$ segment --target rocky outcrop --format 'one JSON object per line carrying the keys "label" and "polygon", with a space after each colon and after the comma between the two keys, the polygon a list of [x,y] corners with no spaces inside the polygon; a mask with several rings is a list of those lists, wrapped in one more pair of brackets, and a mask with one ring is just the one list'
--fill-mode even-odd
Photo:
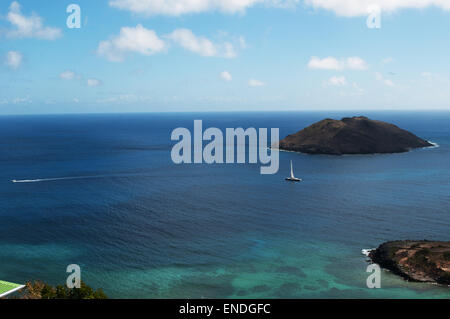
{"label": "rocky outcrop", "polygon": [[371,120],[366,117],[360,116],[361,117],[345,118],[341,120],[326,119],[316,123],[280,141],[279,148],[283,150],[293,151],[311,154],[328,154],[332,155],[355,154],[396,153],[406,152],[414,148],[429,147],[433,145],[411,133],[392,124],[380,121]]}
{"label": "rocky outcrop", "polygon": [[421,282],[431,282],[446,285],[450,285],[450,242],[422,241],[394,241],[381,244],[378,248],[370,252],[369,256],[373,262],[410,281]]}

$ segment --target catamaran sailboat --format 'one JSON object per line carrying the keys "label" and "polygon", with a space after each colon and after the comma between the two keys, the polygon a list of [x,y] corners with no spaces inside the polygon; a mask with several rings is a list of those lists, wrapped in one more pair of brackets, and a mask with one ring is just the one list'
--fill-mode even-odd
{"label": "catamaran sailboat", "polygon": [[290,164],[291,162],[291,173],[290,177],[288,177],[284,180],[289,181],[296,182],[300,182],[303,180],[298,178],[297,179],[294,175],[293,170],[293,165],[291,160]]}

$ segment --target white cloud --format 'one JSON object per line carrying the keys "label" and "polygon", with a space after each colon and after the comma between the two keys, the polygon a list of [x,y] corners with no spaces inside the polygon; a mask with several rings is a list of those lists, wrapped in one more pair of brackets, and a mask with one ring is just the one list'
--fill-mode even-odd
{"label": "white cloud", "polygon": [[363,95],[365,92],[365,90],[359,87],[359,86],[355,81],[354,83],[353,81],[352,86],[354,89],[355,90],[353,94],[356,95]]}
{"label": "white cloud", "polygon": [[94,78],[88,78],[86,82],[88,86],[93,87],[95,87],[100,85],[103,83],[99,80]]}
{"label": "white cloud", "polygon": [[358,57],[349,57],[347,59],[345,67],[349,69],[356,70],[364,70],[368,68],[368,67],[365,61],[362,59]]}
{"label": "white cloud", "polygon": [[313,56],[309,62],[308,65],[309,68],[314,69],[335,70],[341,70],[343,67],[341,63],[335,58],[333,57],[329,57],[322,59],[319,58],[315,56]]}
{"label": "white cloud", "polygon": [[232,79],[232,78],[231,74],[227,71],[222,71],[224,72],[221,72],[220,76],[223,80],[227,81],[231,81]]}
{"label": "white cloud", "polygon": [[35,14],[33,14],[30,16],[26,16],[22,14],[20,4],[16,1],[11,3],[9,12],[7,15],[7,20],[13,25],[13,29],[7,31],[6,33],[8,37],[17,38],[33,38],[49,40],[53,40],[62,36],[61,29],[57,28],[50,27],[44,26],[42,18]]}
{"label": "white cloud", "polygon": [[381,73],[376,72],[375,75],[376,79],[386,85],[386,86],[393,87],[395,86],[394,82],[392,80],[384,78]]}
{"label": "white cloud", "polygon": [[327,85],[338,86],[345,86],[347,83],[346,77],[342,76],[341,77],[333,76],[326,82]]}
{"label": "white cloud", "polygon": [[96,103],[101,104],[109,104],[114,103],[118,104],[141,103],[148,102],[152,100],[152,98],[147,96],[140,96],[133,94],[118,94],[120,95],[116,95],[108,97],[97,99]]}
{"label": "white cloud", "polygon": [[30,104],[33,102],[29,96],[25,97],[18,97],[11,99],[4,99],[6,98],[0,99],[0,105],[15,104]]}
{"label": "white cloud", "polygon": [[77,76],[75,72],[68,70],[67,70],[63,72],[59,75],[61,79],[68,80],[72,80],[76,78]]}
{"label": "white cloud", "polygon": [[403,9],[421,9],[433,6],[446,10],[450,10],[450,1],[446,0],[305,0],[305,3],[315,8],[333,11],[336,15],[348,17],[363,16],[368,15],[369,8],[375,6],[379,7],[382,12],[392,12]]}
{"label": "white cloud", "polygon": [[230,14],[237,13],[243,13],[246,9],[258,4],[263,4],[267,6],[282,7],[291,7],[300,1],[298,0],[110,0],[109,2],[110,6],[120,9],[130,11],[134,13],[142,14],[150,16],[155,15],[160,15],[179,16],[185,14],[200,13],[210,11],[219,11]]}
{"label": "white cloud", "polygon": [[359,86],[356,82],[352,82],[350,88],[344,91],[345,90],[343,90],[339,92],[339,95],[346,98],[351,97],[359,97],[365,94],[365,90],[359,87]]}
{"label": "white cloud", "polygon": [[[426,71],[420,74],[424,81],[427,85],[433,87],[433,88],[448,87],[450,83],[450,79],[446,76],[438,73],[434,73]],[[442,90],[437,89],[441,92]]]}
{"label": "white cloud", "polygon": [[[109,40],[99,42],[97,50],[97,54],[106,58],[112,62],[119,62],[123,61],[127,53],[138,53],[144,55],[151,55],[166,51],[169,46],[169,41],[182,47],[187,50],[206,57],[212,57],[233,58],[237,56],[234,45],[230,42],[215,43],[207,38],[195,35],[190,29],[177,29],[161,38],[157,35],[155,31],[147,29],[140,24],[135,27],[122,27],[119,36],[114,36]],[[237,40],[242,49],[246,45],[243,36]]]}
{"label": "white cloud", "polygon": [[[96,78],[85,78],[83,75],[75,73],[76,72],[69,70],[67,70],[63,72],[58,76],[63,80],[68,81],[76,80],[80,82],[78,83],[81,83],[90,87],[96,87],[102,85],[103,83],[102,81]],[[79,101],[77,98],[73,101],[77,103],[75,100]]]}
{"label": "white cloud", "polygon": [[389,64],[394,62],[394,59],[391,57],[386,57],[388,58],[384,58],[381,62],[381,64],[386,65],[384,64]]}
{"label": "white cloud", "polygon": [[219,11],[230,14],[237,13],[244,13],[246,9],[259,5],[263,5],[267,7],[293,7],[298,4],[301,3],[316,9],[322,9],[332,11],[337,15],[346,17],[367,16],[370,7],[376,6],[384,12],[390,13],[402,9],[421,9],[433,6],[446,10],[450,10],[450,2],[447,0],[306,0],[302,1],[298,0],[110,0],[109,5],[116,8],[129,11],[133,13],[147,15],[147,16],[160,15],[179,16],[185,14],[191,14],[212,11]]}
{"label": "white cloud", "polygon": [[236,57],[236,53],[233,46],[230,42],[226,42],[219,44],[214,43],[207,38],[195,35],[191,30],[187,29],[177,29],[167,36],[167,38],[173,41],[185,49],[198,54],[202,56],[209,57],[217,57],[232,58]]}
{"label": "white cloud", "polygon": [[433,79],[434,75],[430,72],[422,72],[421,75],[423,77],[429,81],[431,81]]}
{"label": "white cloud", "polygon": [[17,69],[21,66],[23,58],[23,57],[21,53],[17,51],[8,51],[5,58],[5,65],[12,69]]}
{"label": "white cloud", "polygon": [[250,87],[251,86],[254,87],[259,87],[267,85],[263,82],[259,80],[254,79],[250,79],[248,83]]}
{"label": "white cloud", "polygon": [[119,62],[123,60],[126,53],[138,53],[144,55],[151,55],[165,51],[167,47],[165,41],[159,38],[155,31],[147,29],[140,24],[135,27],[125,27],[121,28],[120,34],[108,40],[100,42],[97,51],[98,55],[106,57],[110,61],[115,62]]}
{"label": "white cloud", "polygon": [[245,38],[242,36],[240,36],[239,39],[239,44],[241,49],[245,49],[247,48],[247,44]]}
{"label": "white cloud", "polygon": [[28,96],[26,97],[18,97],[11,100],[10,102],[14,104],[28,104],[32,103],[32,100]]}
{"label": "white cloud", "polygon": [[321,59],[318,57],[314,56],[309,60],[308,66],[310,69],[333,70],[342,70],[346,69],[355,70],[364,70],[368,68],[367,63],[362,59],[358,57],[351,57],[344,59],[338,59],[334,57],[328,57]]}

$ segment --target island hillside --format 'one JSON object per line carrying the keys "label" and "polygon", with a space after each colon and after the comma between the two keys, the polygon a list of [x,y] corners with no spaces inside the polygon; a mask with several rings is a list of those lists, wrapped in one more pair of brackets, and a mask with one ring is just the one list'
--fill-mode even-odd
{"label": "island hillside", "polygon": [[373,262],[377,264],[381,267],[389,270],[398,275],[410,281],[421,282],[431,282],[446,285],[450,285],[450,242],[422,241],[394,241],[381,244],[377,249],[370,251],[369,256]]}
{"label": "island hillside", "polygon": [[406,152],[414,148],[429,147],[434,145],[421,138],[392,124],[380,121],[372,120],[360,115],[359,117],[345,118],[341,120],[325,119],[310,126],[280,141],[279,148],[283,150],[293,151],[311,154],[328,154],[333,155],[356,154],[397,153]]}

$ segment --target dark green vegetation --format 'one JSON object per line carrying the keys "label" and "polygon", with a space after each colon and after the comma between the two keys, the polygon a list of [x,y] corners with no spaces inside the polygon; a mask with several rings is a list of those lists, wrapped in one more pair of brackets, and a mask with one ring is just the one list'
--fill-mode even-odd
{"label": "dark green vegetation", "polygon": [[33,282],[28,282],[25,287],[21,292],[20,299],[107,299],[106,294],[100,289],[95,290],[90,287],[83,282],[81,282],[81,288],[77,289],[70,289],[65,286],[60,285],[55,287],[52,286],[40,281]]}
{"label": "dark green vegetation", "polygon": [[371,120],[366,117],[362,117],[344,118],[341,120],[326,119],[316,123],[280,141],[279,149],[312,154],[326,154],[333,155],[356,154],[395,153],[406,152],[414,148],[429,147],[433,145],[430,143],[405,130],[401,129],[395,125],[379,121]]}
{"label": "dark green vegetation", "polygon": [[450,242],[416,241],[393,241],[384,243],[370,253],[370,257],[372,261],[400,276],[410,281],[425,282],[432,282],[450,286]]}

